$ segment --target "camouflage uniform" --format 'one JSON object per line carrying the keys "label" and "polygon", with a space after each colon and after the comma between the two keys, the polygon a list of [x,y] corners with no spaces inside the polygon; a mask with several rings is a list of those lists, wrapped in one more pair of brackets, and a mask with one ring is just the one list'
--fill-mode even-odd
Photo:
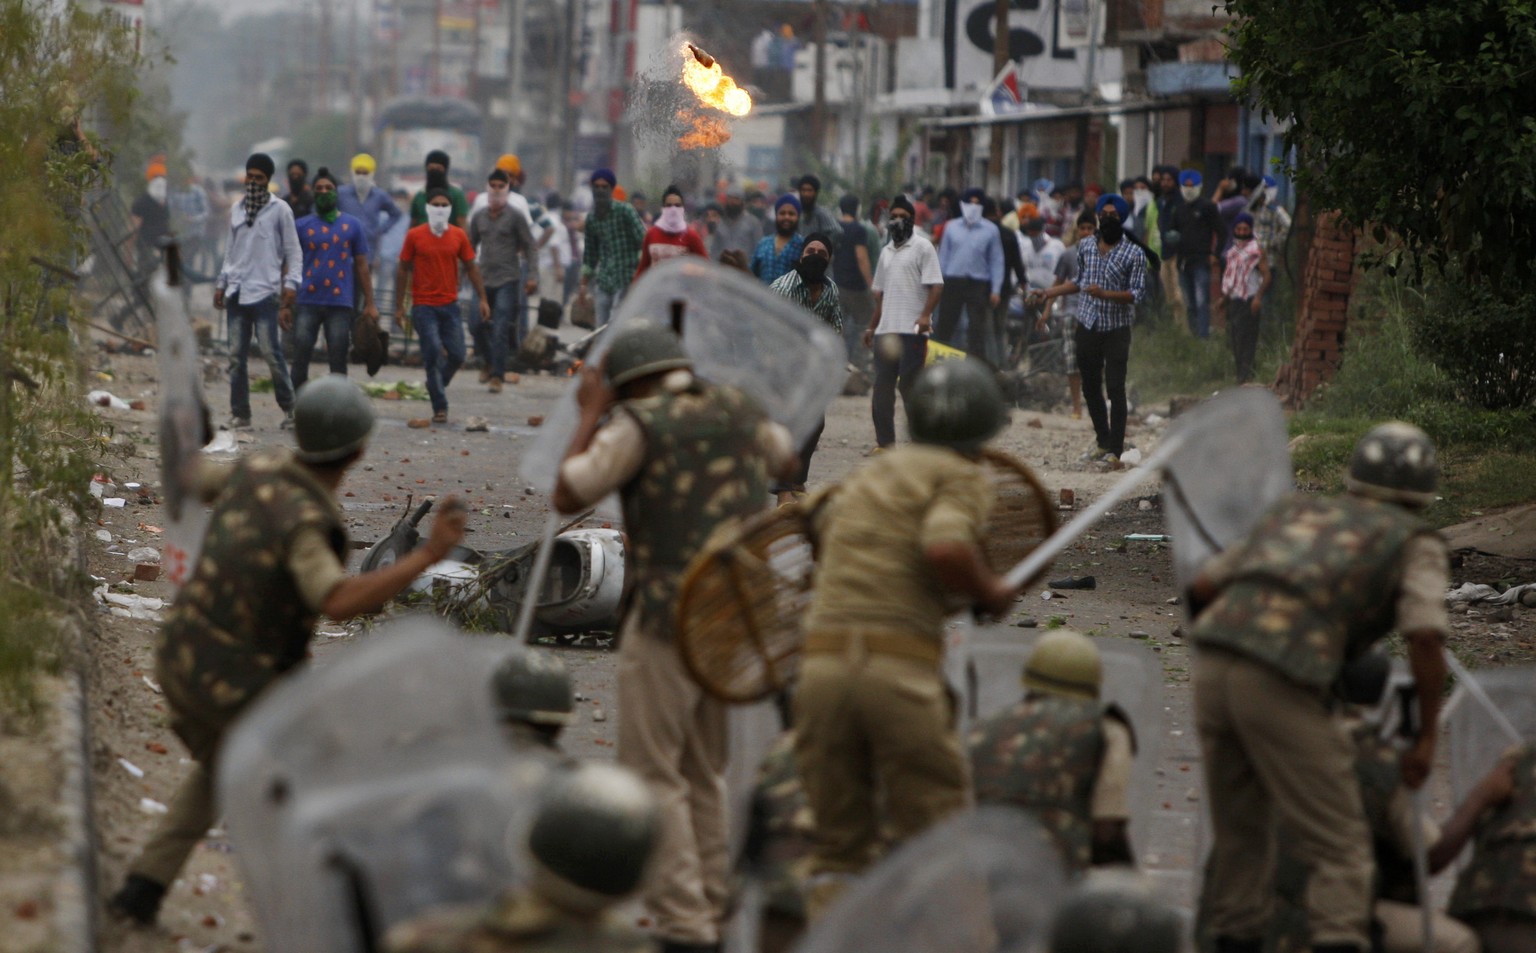
{"label": "camouflage uniform", "polygon": [[1485,953],[1536,950],[1536,746],[1527,744],[1514,754],[1514,786],[1511,801],[1481,816],[1475,832],[1473,858],[1460,875],[1448,909],[1480,933]]}
{"label": "camouflage uniform", "polygon": [[765,908],[770,913],[801,921],[805,919],[803,894],[814,823],[799,777],[794,754],[794,735],[791,731],[778,740],[763,761],[754,793],[749,842],[755,855],[753,862],[766,894]]}
{"label": "camouflage uniform", "polygon": [[1218,592],[1194,626],[1196,719],[1202,746],[1214,834],[1201,915],[1214,935],[1242,940],[1262,937],[1272,910],[1276,819],[1287,832],[1287,851],[1307,870],[1306,905],[1313,944],[1368,946],[1372,887],[1371,839],[1356,773],[1355,746],[1332,718],[1328,693],[1344,663],[1396,627],[1409,549],[1432,532],[1402,507],[1357,496],[1323,499],[1295,495],[1276,503],[1247,538],[1213,560],[1202,574]]}
{"label": "camouflage uniform", "polygon": [[1055,841],[1071,871],[1086,872],[1092,861],[1093,795],[1106,747],[1105,718],[1114,718],[1124,723],[1124,715],[1095,701],[1040,694],[1030,696],[1020,703],[981,722],[972,731],[968,740],[975,796],[978,804],[1004,804],[1024,808],[1036,817]]}
{"label": "camouflage uniform", "polygon": [[388,930],[382,948],[389,953],[646,953],[656,946],[641,933],[599,913],[583,918],[557,907],[526,888],[510,892],[489,909],[480,907],[446,908],[428,913]]}
{"label": "camouflage uniform", "polygon": [[[687,944],[716,944],[728,900],[730,868],[722,782],[726,759],[726,712],[721,703],[705,695],[686,670],[673,640],[676,592],[685,567],[714,530],[724,522],[756,512],[766,505],[769,452],[763,435],[773,426],[759,407],[742,392],[692,379],[686,387],[663,384],[660,394],[622,401],[614,413],[629,418],[604,425],[637,424],[645,449],[637,470],[619,485],[628,536],[626,580],[630,586],[621,637],[618,682],[620,710],[617,760],[643,777],[663,804],[663,829],[656,853],[667,861],[654,866],[642,896],[658,937]],[[600,431],[592,447],[602,446]]]}
{"label": "camouflage uniform", "polygon": [[163,626],[164,637],[157,654],[157,672],[170,712],[170,725],[187,746],[195,762],[163,821],[129,871],[168,886],[215,818],[210,779],[227,728],[269,684],[303,661],[319,614],[307,607],[287,563],[291,545],[301,528],[319,529],[340,560],[347,546],[341,513],[330,493],[284,449],[254,454],[235,466],[212,513],[204,545],[191,578],[178,594]]}

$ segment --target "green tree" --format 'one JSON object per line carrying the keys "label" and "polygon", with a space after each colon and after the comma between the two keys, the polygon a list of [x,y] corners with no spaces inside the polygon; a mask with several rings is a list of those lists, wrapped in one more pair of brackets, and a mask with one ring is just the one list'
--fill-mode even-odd
{"label": "green tree", "polygon": [[63,543],[67,521],[85,516],[90,481],[101,446],[98,423],[81,398],[81,365],[60,318],[69,318],[74,304],[69,287],[60,280],[85,249],[82,197],[102,183],[110,156],[87,128],[122,126],[128,122],[134,99],[132,38],[109,18],[68,5],[31,0],[0,0],[0,232],[9,238],[0,244],[0,539],[0,603],[8,608],[0,617],[0,702],[30,703],[28,672],[58,657],[50,640],[69,561]]}
{"label": "green tree", "polygon": [[1317,208],[1337,209],[1349,223],[1370,227],[1379,242],[1400,247],[1414,264],[1442,265],[1458,259],[1470,277],[1491,282],[1496,292],[1515,294],[1536,265],[1536,189],[1530,170],[1536,167],[1536,5],[1528,0],[1288,0],[1223,0],[1231,17],[1231,57],[1242,71],[1236,90],[1254,106],[1292,123],[1285,140],[1296,152],[1295,180]]}

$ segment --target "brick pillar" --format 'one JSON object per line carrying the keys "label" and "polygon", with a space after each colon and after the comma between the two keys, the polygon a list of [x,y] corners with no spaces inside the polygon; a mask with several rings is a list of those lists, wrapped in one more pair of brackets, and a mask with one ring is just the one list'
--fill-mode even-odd
{"label": "brick pillar", "polygon": [[1274,389],[1288,407],[1301,407],[1323,382],[1330,380],[1339,365],[1346,337],[1348,303],[1353,286],[1353,267],[1356,237],[1354,231],[1341,226],[1333,212],[1318,215],[1314,234],[1305,262],[1291,360],[1280,368]]}

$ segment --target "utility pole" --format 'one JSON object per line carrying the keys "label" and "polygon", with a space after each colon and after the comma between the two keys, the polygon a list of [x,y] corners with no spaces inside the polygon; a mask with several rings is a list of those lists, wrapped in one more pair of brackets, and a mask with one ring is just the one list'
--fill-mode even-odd
{"label": "utility pole", "polygon": [[434,0],[433,6],[432,41],[428,81],[429,95],[436,96],[441,95],[440,80],[441,54],[441,22],[443,10],[443,0]]}
{"label": "utility pole", "polygon": [[826,90],[827,0],[813,0],[813,40],[815,44],[813,107],[811,129],[811,148],[815,158],[819,161],[824,157],[827,127]]}
{"label": "utility pole", "polygon": [[[1088,0],[1087,59],[1082,94],[1083,106],[1092,106],[1094,98],[1099,10],[1101,0]],[[1076,138],[1078,179],[1085,181],[1089,178],[1087,171],[1087,156],[1091,119],[1086,113],[1079,118]]]}
{"label": "utility pole", "polygon": [[[1009,12],[1010,0],[994,0],[995,32],[992,73],[994,80],[1011,60],[1011,40],[1009,32]],[[991,129],[988,171],[988,188],[1002,189],[1004,154],[1004,125],[995,123]]]}
{"label": "utility pole", "polygon": [[359,62],[360,56],[358,38],[359,27],[358,16],[358,0],[350,0],[349,9],[348,42],[348,91],[349,107],[347,127],[348,153],[352,155],[358,153],[359,135],[359,122],[362,114],[360,93]]}
{"label": "utility pole", "polygon": [[508,111],[509,123],[507,140],[503,145],[512,152],[521,149],[521,123],[524,117],[523,102],[523,83],[526,49],[526,36],[525,21],[527,14],[527,0],[512,0],[510,46],[509,107]]}
{"label": "utility pole", "polygon": [[563,195],[570,191],[574,177],[574,138],[580,115],[571,102],[573,50],[578,40],[584,16],[578,16],[578,11],[584,9],[581,0],[565,0],[565,27],[562,32],[557,61],[556,106],[559,125],[559,137],[557,141],[555,170],[557,187]]}

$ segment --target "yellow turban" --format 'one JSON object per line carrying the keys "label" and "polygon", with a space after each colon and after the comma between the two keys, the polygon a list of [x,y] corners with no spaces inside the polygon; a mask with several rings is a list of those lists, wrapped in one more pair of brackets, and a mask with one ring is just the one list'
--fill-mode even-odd
{"label": "yellow turban", "polygon": [[377,167],[377,163],[371,155],[364,153],[360,153],[351,159],[351,168],[354,172],[361,169],[370,174],[375,172]]}
{"label": "yellow turban", "polygon": [[497,159],[496,168],[500,169],[511,176],[519,176],[522,172],[522,168],[520,160],[518,156],[514,154],[504,154]]}

